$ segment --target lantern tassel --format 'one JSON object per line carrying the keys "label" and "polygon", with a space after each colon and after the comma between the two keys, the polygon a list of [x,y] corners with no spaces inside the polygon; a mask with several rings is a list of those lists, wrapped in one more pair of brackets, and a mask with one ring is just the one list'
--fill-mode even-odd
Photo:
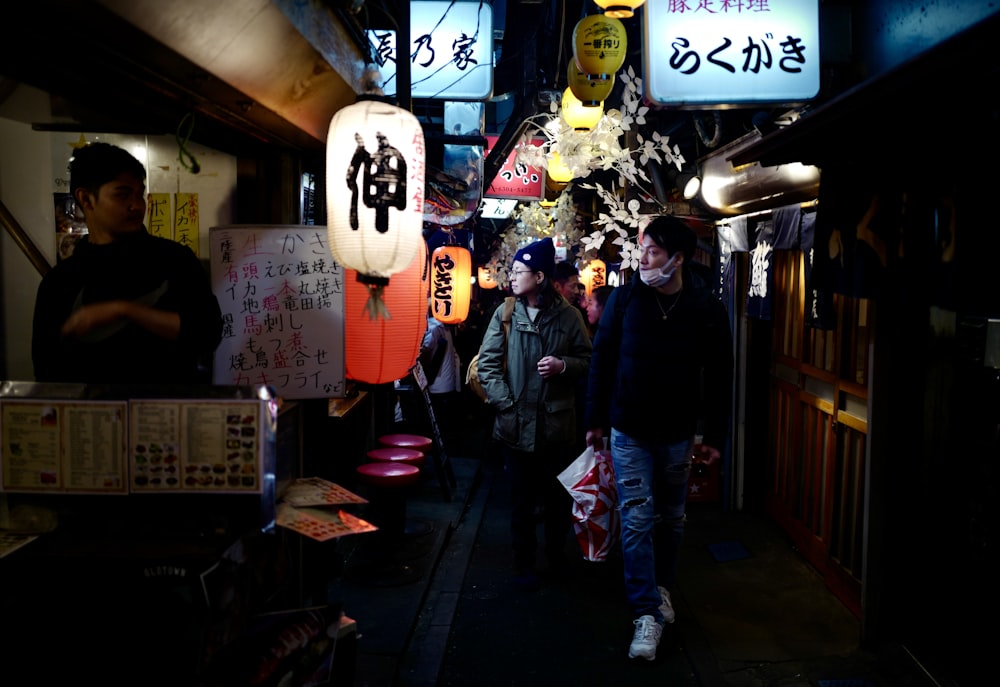
{"label": "lantern tassel", "polygon": [[378,284],[367,284],[369,295],[365,305],[365,309],[370,320],[384,319],[387,320],[392,319],[391,315],[386,306],[383,297],[384,285]]}

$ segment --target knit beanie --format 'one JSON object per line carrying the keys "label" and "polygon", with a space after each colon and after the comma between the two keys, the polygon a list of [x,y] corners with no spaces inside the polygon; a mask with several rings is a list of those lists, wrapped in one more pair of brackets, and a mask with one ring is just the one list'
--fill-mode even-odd
{"label": "knit beanie", "polygon": [[554,270],[555,260],[555,248],[551,238],[545,238],[520,248],[515,255],[513,261],[522,263],[532,270],[542,272],[550,278]]}

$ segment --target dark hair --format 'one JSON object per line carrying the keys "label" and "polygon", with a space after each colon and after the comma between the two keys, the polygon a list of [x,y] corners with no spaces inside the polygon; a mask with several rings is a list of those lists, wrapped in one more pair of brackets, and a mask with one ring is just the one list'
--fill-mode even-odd
{"label": "dark hair", "polygon": [[125,172],[142,180],[146,179],[145,168],[137,159],[124,149],[107,143],[94,142],[76,150],[70,162],[70,192],[75,195],[77,188],[84,188],[96,192],[103,185],[115,179]]}
{"label": "dark hair", "polygon": [[571,277],[579,275],[579,271],[571,262],[563,260],[565,261],[556,262],[553,270],[552,279],[561,283],[563,283]]}
{"label": "dark hair", "polygon": [[614,286],[608,284],[604,284],[593,289],[592,294],[593,297],[602,308],[605,306],[610,295],[614,290]]}
{"label": "dark hair", "polygon": [[659,246],[665,250],[672,256],[677,252],[681,252],[686,263],[692,261],[697,245],[697,238],[693,229],[683,221],[671,215],[661,215],[652,220],[645,228],[643,233],[648,236]]}

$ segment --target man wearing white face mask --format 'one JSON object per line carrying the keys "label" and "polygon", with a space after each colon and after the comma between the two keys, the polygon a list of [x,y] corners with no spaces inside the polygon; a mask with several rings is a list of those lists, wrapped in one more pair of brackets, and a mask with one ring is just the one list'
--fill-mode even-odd
{"label": "man wearing white face mask", "polygon": [[673,216],[661,216],[652,221],[643,232],[639,273],[609,295],[593,343],[588,384],[586,421],[588,445],[603,449],[603,438],[609,435],[621,515],[621,542],[627,598],[633,613],[634,634],[628,657],[654,660],[664,626],[675,619],[669,595],[676,582],[677,561],[684,530],[686,495],[695,435],[700,426],[704,435],[703,454],[712,462],[720,459],[720,450],[726,445],[733,380],[732,342],[727,312],[710,287],[710,272],[692,261],[697,239],[691,227]]}

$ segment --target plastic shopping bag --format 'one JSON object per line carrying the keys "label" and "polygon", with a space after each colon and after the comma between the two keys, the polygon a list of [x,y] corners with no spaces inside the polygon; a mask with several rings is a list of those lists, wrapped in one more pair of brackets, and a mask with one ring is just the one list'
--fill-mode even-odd
{"label": "plastic shopping bag", "polygon": [[596,562],[605,561],[619,539],[620,515],[617,509],[617,493],[611,456],[609,451],[596,451],[590,446],[557,477],[574,499],[573,510],[574,530],[584,558]]}

